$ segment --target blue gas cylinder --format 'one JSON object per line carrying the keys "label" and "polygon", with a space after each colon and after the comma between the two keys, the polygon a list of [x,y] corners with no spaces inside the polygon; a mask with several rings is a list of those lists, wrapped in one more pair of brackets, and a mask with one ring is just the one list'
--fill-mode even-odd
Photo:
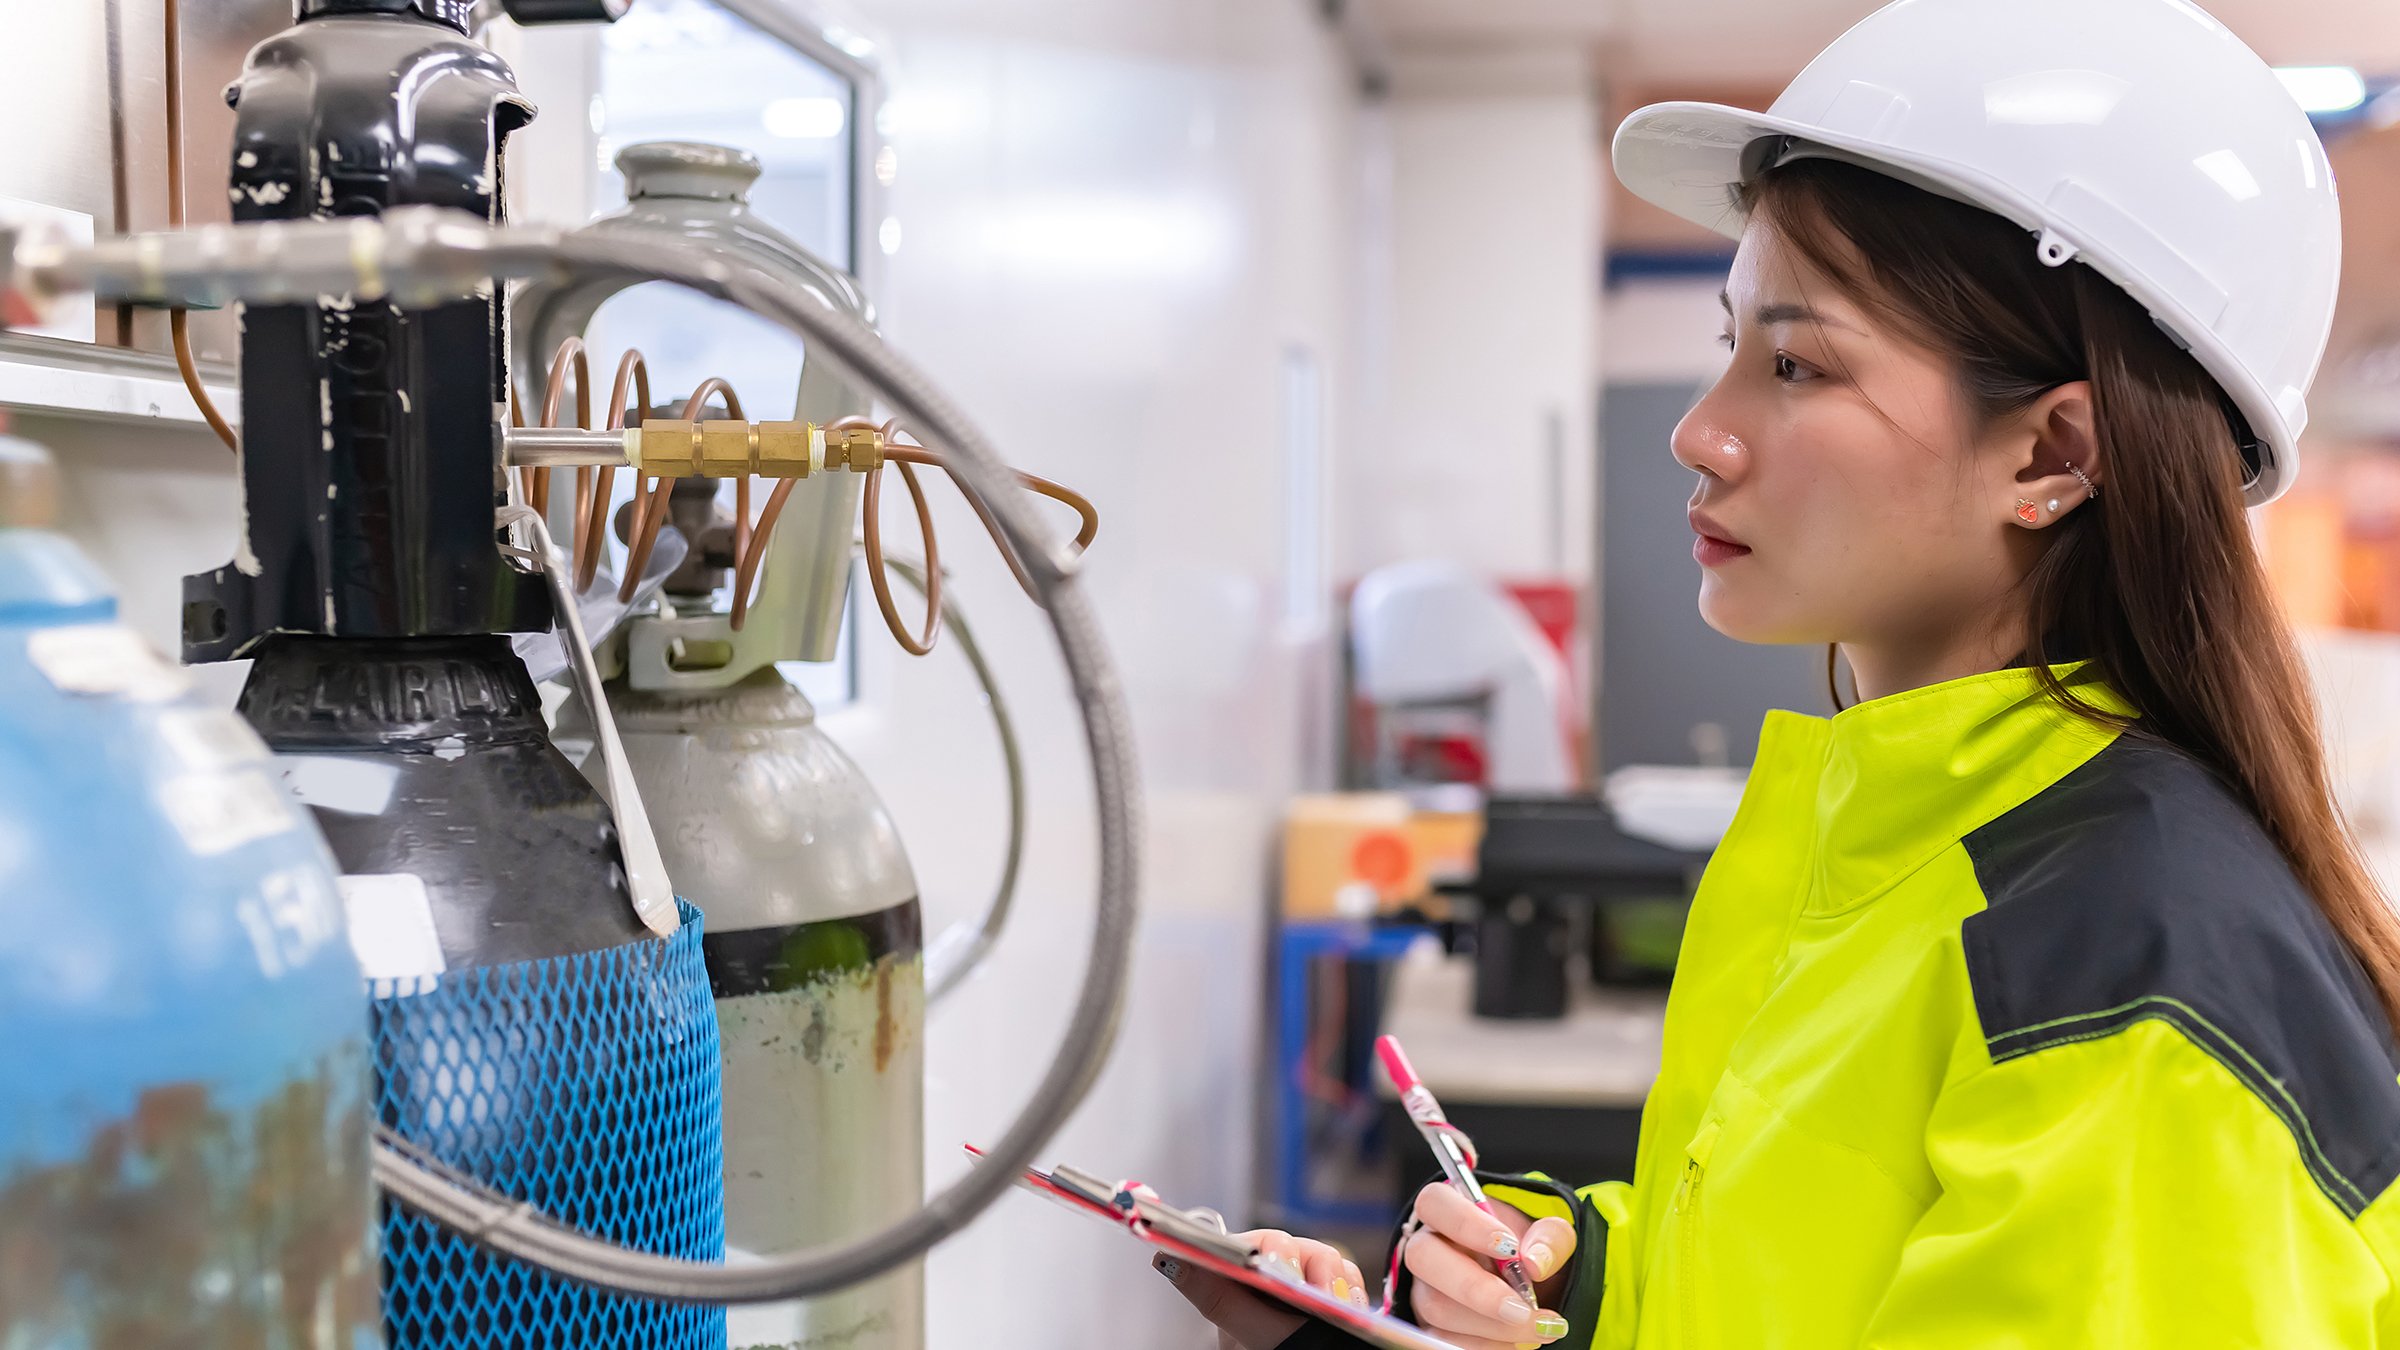
{"label": "blue gas cylinder", "polygon": [[169,1345],[217,1350],[371,1350],[380,1343],[368,1133],[368,1011],[330,855],[304,813],[282,790],[262,742],[234,712],[192,699],[187,674],[117,623],[109,585],[80,550],[48,528],[55,472],[38,446],[0,436],[0,1346],[68,1350]]}

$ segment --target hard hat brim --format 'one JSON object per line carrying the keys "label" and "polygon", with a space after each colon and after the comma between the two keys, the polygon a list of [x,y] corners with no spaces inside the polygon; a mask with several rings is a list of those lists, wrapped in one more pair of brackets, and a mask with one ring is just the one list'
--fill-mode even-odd
{"label": "hard hat brim", "polygon": [[1887,143],[1765,113],[1700,102],[1668,102],[1643,107],[1625,118],[1614,138],[1610,157],[1618,179],[1636,196],[1719,235],[1739,240],[1746,222],[1737,193],[1753,168],[1751,147],[1763,140],[1786,137],[1807,143],[1812,151],[1857,163],[1920,188],[1995,213],[2034,233],[2052,231],[2074,246],[2074,256],[2134,297],[2177,344],[2189,350],[2241,412],[2256,436],[2258,465],[2243,486],[2248,505],[2261,505],[2279,495],[2290,479],[2299,429],[2209,328],[2135,269],[2095,247],[2024,195],[1964,166],[1896,149]]}

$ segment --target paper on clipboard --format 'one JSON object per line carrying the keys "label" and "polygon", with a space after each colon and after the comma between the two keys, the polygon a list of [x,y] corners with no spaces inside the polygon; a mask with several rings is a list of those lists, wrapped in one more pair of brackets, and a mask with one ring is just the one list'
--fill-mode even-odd
{"label": "paper on clipboard", "polygon": [[[1205,1211],[1182,1211],[1158,1201],[1152,1192],[1126,1190],[1066,1166],[1046,1173],[1029,1167],[1017,1184],[1076,1211],[1105,1222],[1162,1251],[1222,1277],[1232,1279],[1304,1315],[1323,1321],[1362,1341],[1389,1350],[1456,1350],[1455,1346],[1397,1318],[1352,1305],[1285,1272],[1280,1265],[1264,1262],[1245,1243],[1206,1221],[1216,1216]],[[968,1152],[980,1160],[984,1156],[970,1145]]]}

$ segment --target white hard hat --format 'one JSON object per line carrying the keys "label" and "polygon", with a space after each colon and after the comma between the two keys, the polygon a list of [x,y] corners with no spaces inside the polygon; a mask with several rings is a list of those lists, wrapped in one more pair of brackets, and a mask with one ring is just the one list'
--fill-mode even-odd
{"label": "white hard hat", "polygon": [[1632,192],[1680,216],[1735,238],[1743,228],[1734,188],[1769,164],[1808,153],[1846,159],[2003,216],[2032,232],[2044,263],[2084,262],[2132,295],[2217,380],[2254,435],[2248,501],[2271,501],[2294,479],[2308,387],[2326,346],[2340,271],[2339,211],[2329,163],[2313,127],[2270,68],[2226,28],[2188,0],[1898,0],[1856,24],[1805,68],[1765,114],[1701,103],[1659,103],[1631,114],[1614,138],[1615,171]]}

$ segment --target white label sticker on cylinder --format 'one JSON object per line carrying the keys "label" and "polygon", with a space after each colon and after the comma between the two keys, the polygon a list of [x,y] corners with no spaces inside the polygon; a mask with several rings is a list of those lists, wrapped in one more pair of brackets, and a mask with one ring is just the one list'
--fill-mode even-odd
{"label": "white label sticker on cylinder", "polygon": [[156,800],[195,855],[206,857],[221,854],[248,843],[294,829],[298,822],[284,795],[260,773],[247,771],[221,774],[190,774],[166,781],[156,789]]}
{"label": "white label sticker on cylinder", "polygon": [[368,980],[417,980],[445,973],[446,965],[431,911],[429,895],[421,879],[411,874],[350,874],[340,879],[351,945]]}
{"label": "white label sticker on cylinder", "polygon": [[146,702],[163,702],[181,695],[189,686],[189,674],[160,655],[133,630],[117,623],[97,623],[41,629],[29,635],[27,649],[30,660],[54,686],[67,694],[120,697]]}
{"label": "white label sticker on cylinder", "polygon": [[275,756],[286,788],[307,806],[357,815],[381,815],[394,797],[399,775],[398,767],[370,759],[323,754],[286,753]]}
{"label": "white label sticker on cylinder", "polygon": [[235,711],[220,708],[178,708],[161,711],[155,725],[161,740],[167,744],[183,767],[193,770],[225,770],[268,759],[268,752],[258,736]]}

